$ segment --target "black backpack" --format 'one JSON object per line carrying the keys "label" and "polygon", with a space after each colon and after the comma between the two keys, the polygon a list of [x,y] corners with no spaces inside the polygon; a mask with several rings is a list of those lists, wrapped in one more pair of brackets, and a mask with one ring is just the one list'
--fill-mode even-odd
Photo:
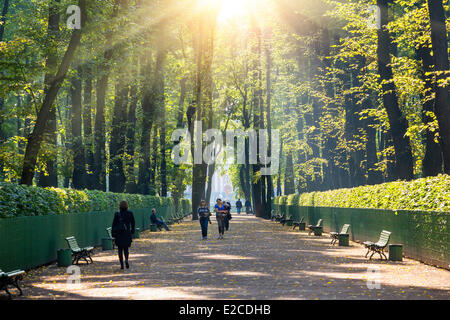
{"label": "black backpack", "polygon": [[122,212],[118,212],[114,213],[116,214],[118,218],[118,223],[112,227],[112,234],[115,235],[122,233],[128,230],[128,229],[124,220],[125,220],[123,216]]}

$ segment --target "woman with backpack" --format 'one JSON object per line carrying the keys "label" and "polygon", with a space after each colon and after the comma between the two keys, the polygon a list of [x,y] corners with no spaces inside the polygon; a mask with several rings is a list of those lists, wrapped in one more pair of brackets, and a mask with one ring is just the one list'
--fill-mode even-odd
{"label": "woman with backpack", "polygon": [[125,257],[125,265],[128,270],[129,264],[128,260],[129,256],[129,248],[132,242],[132,235],[135,231],[135,222],[133,213],[130,211],[128,211],[128,202],[124,200],[120,202],[119,211],[115,213],[114,218],[112,225],[112,235],[118,248],[118,252],[121,269],[124,269],[124,264],[123,257]]}

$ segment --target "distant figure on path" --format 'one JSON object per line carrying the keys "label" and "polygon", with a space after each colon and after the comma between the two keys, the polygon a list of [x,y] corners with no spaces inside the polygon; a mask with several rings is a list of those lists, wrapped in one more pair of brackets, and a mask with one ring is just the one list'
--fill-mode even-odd
{"label": "distant figure on path", "polygon": [[223,239],[224,230],[225,224],[225,219],[227,212],[220,198],[218,198],[216,202],[215,209],[216,215],[216,219],[218,223],[218,227],[219,233],[218,239]]}
{"label": "distant figure on path", "polygon": [[206,202],[205,200],[201,200],[200,205],[198,208],[197,212],[199,216],[199,219],[201,227],[202,235],[202,239],[205,240],[207,239],[207,234],[208,224],[210,220],[209,218],[211,215],[209,208],[206,206]]}
{"label": "distant figure on path", "polygon": [[121,269],[124,269],[123,256],[124,254],[125,258],[125,264],[127,269],[129,268],[129,264],[128,260],[129,256],[129,248],[132,242],[132,235],[135,231],[135,222],[133,213],[130,211],[128,211],[128,202],[124,200],[120,202],[119,207],[120,211],[115,213],[112,225],[112,235],[115,239],[115,242],[118,248],[118,252]]}
{"label": "distant figure on path", "polygon": [[236,203],[237,214],[240,214],[241,212],[242,207],[243,205],[240,199],[238,199],[238,201]]}
{"label": "distant figure on path", "polygon": [[246,210],[246,214],[248,214],[252,213],[252,209],[251,202],[248,200],[246,200],[245,203]]}
{"label": "distant figure on path", "polygon": [[150,218],[152,224],[156,224],[158,226],[156,227],[161,227],[161,226],[165,228],[165,230],[170,231],[171,231],[165,222],[157,217],[156,215],[156,211],[153,207],[152,212]]}

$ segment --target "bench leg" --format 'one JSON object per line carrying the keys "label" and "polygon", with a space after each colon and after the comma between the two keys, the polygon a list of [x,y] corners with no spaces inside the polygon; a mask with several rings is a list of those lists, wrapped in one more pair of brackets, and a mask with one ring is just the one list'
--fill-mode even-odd
{"label": "bench leg", "polygon": [[4,289],[4,290],[8,295],[8,300],[12,300],[12,295],[9,291],[7,287],[7,285],[5,285],[3,289]]}
{"label": "bench leg", "polygon": [[368,248],[368,250],[365,255],[366,259],[370,251],[370,248]]}
{"label": "bench leg", "polygon": [[22,277],[16,277],[13,281],[12,283],[14,286],[15,287],[18,289],[20,297],[21,296],[23,295],[22,289],[21,289],[19,284],[18,281],[22,280]]}

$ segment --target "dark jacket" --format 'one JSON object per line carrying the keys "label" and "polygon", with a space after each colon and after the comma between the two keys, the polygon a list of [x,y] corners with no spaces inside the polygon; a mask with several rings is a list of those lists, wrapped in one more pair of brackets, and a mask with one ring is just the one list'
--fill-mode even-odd
{"label": "dark jacket", "polygon": [[150,217],[151,223],[156,224],[161,223],[161,220],[157,218],[156,214],[152,213],[151,213]]}
{"label": "dark jacket", "polygon": [[241,201],[239,199],[236,203],[236,207],[238,208],[242,208],[242,206],[243,206]]}
{"label": "dark jacket", "polygon": [[[135,222],[133,213],[130,211],[121,211],[115,213],[113,222],[112,227],[112,235],[115,239],[115,242],[118,247],[130,247],[132,242],[132,235],[135,231]],[[125,229],[124,231],[122,225],[125,225]]]}

